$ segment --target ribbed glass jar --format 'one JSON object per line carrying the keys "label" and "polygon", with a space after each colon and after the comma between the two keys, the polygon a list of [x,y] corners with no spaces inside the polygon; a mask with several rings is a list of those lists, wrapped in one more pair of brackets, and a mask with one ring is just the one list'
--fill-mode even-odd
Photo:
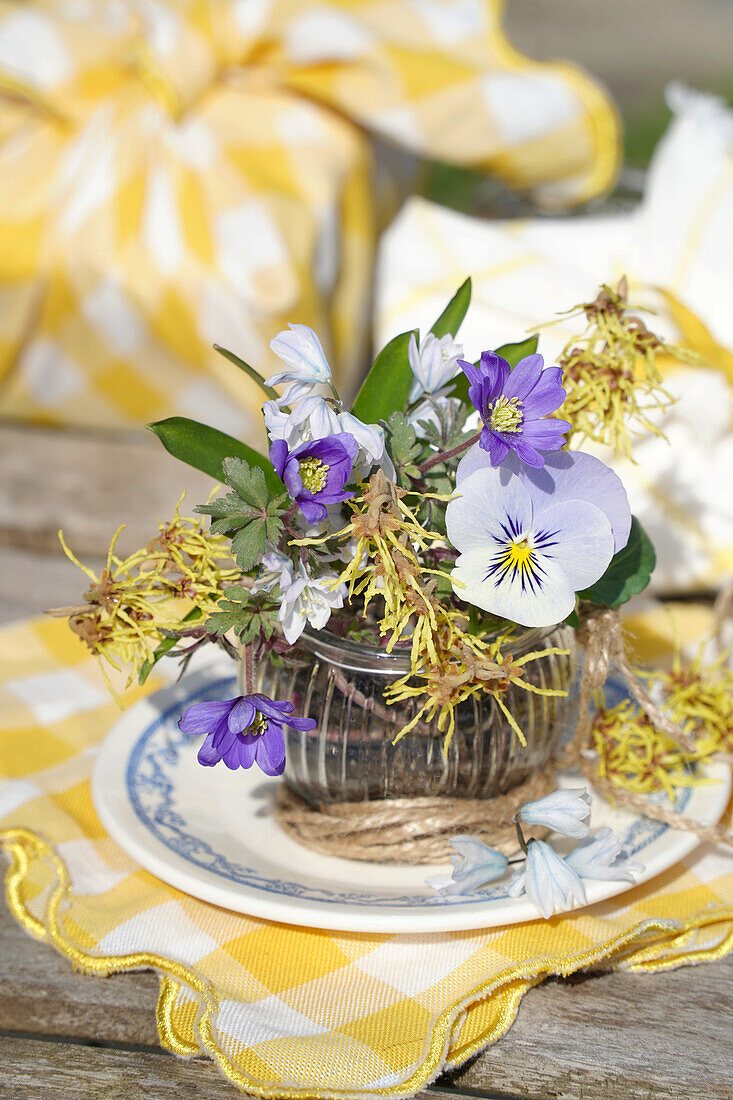
{"label": "ribbed glass jar", "polygon": [[[266,661],[256,669],[256,689],[271,697],[293,702],[296,714],[314,718],[319,724],[311,733],[286,730],[286,783],[311,804],[425,796],[491,798],[518,784],[546,763],[568,726],[570,698],[540,696],[512,685],[502,698],[525,734],[527,745],[523,747],[490,694],[466,701],[457,708],[455,732],[446,757],[443,751],[443,736],[433,727],[416,728],[393,746],[393,737],[415,712],[415,701],[388,707],[383,691],[410,668],[406,653],[391,653],[324,632],[305,631],[295,649],[279,665]],[[570,649],[570,655],[549,655],[526,664],[524,677],[535,686],[571,691],[575,674],[574,632],[565,625],[548,629],[526,631],[506,650],[516,657],[546,647]]]}

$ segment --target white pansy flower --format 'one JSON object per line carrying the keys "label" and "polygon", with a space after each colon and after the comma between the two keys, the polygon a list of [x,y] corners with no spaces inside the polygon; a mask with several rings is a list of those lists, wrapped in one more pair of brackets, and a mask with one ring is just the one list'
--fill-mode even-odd
{"label": "white pansy flower", "polygon": [[344,584],[333,587],[338,575],[329,574],[316,578],[311,578],[301,566],[301,572],[285,592],[278,615],[288,645],[294,644],[301,635],[307,624],[319,630],[325,627],[333,610],[343,606],[346,589]]}
{"label": "white pansy flower", "polygon": [[426,880],[427,884],[437,891],[445,895],[465,895],[506,873],[508,866],[507,857],[499,851],[488,846],[475,837],[465,836],[455,836],[449,841],[458,854],[452,857],[453,869],[451,876],[435,876]]}
{"label": "white pansy flower", "polygon": [[591,798],[586,788],[569,788],[556,791],[538,800],[526,803],[518,810],[517,817],[524,824],[545,826],[557,833],[574,838],[582,838],[587,836],[589,832],[588,820],[590,815]]}
{"label": "white pansy flower", "polygon": [[621,842],[608,827],[604,827],[584,844],[578,846],[565,859],[566,864],[582,878],[613,881],[634,881],[634,876],[643,872],[644,868],[643,864],[623,858]]}
{"label": "white pansy flower", "polygon": [[574,904],[586,905],[585,889],[578,874],[546,842],[534,840],[529,843],[526,861],[510,880],[507,891],[510,896],[517,897],[524,893],[537,910],[547,919],[556,912],[570,910]]}
{"label": "white pansy flower", "polygon": [[462,345],[455,342],[450,333],[440,338],[429,332],[421,341],[419,345],[414,334],[411,336],[408,347],[408,357],[413,376],[413,381],[409,396],[410,403],[416,401],[422,393],[433,394],[439,391],[459,373],[458,361],[463,355]]}
{"label": "white pansy flower", "polygon": [[[518,478],[500,466],[477,469],[462,481],[457,494],[446,506],[446,529],[449,542],[460,553],[451,577],[458,599],[525,626],[551,626],[563,621],[575,608],[576,593],[592,585],[604,573],[614,553],[614,537],[609,519],[602,509],[584,500],[569,499],[538,486]],[[557,474],[557,482],[571,474]]]}
{"label": "white pansy flower", "polygon": [[309,326],[301,324],[289,324],[288,329],[277,334],[270,342],[271,349],[286,365],[288,369],[273,374],[266,379],[266,385],[272,386],[285,382],[292,383],[278,401],[283,404],[289,404],[311,392],[314,385],[331,384],[332,374],[320,341],[317,335]]}

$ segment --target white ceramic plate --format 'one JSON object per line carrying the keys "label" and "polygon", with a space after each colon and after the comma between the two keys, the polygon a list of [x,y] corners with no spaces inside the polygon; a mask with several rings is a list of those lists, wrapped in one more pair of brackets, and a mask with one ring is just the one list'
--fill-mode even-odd
{"label": "white ceramic plate", "polygon": [[[345,931],[411,933],[460,930],[508,925],[538,918],[527,898],[510,899],[501,883],[470,899],[441,897],[424,884],[427,877],[447,867],[384,865],[337,859],[310,851],[286,836],[274,820],[273,803],[278,780],[269,779],[256,769],[232,772],[225,767],[203,768],[196,761],[199,740],[182,735],[176,722],[186,705],[207,699],[232,697],[238,692],[230,668],[213,665],[151,695],[127,711],[109,732],[96,761],[92,789],[96,809],[108,833],[144,868],[172,886],[195,897],[233,911],[280,922]],[[699,842],[695,836],[613,808],[594,792],[591,819],[592,830],[607,824],[622,837],[627,854],[644,864],[645,870],[634,885],[658,875],[693,850]],[[727,804],[730,788],[730,768],[714,764],[706,773],[715,783],[681,791],[675,808],[706,824],[718,823]],[[585,881],[589,905],[626,892],[630,883]],[[582,785],[578,777],[563,776],[564,785]]]}

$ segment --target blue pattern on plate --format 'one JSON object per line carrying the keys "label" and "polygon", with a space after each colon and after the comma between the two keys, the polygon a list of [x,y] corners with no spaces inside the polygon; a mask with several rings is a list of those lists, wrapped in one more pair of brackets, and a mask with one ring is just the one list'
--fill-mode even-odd
{"label": "blue pattern on plate", "polygon": [[[182,750],[192,752],[191,738],[178,729],[177,721],[184,708],[196,702],[233,697],[237,690],[235,678],[226,677],[214,680],[164,712],[141,733],[129,757],[126,773],[127,794],[138,818],[158,841],[186,861],[231,882],[269,893],[340,905],[401,908],[475,905],[488,899],[508,899],[505,883],[483,891],[471,898],[447,897],[436,894],[384,895],[329,890],[296,882],[263,876],[254,868],[231,861],[194,833],[194,828],[176,804],[176,790],[170,774]],[[623,840],[624,852],[629,856],[639,853],[668,829],[665,824],[642,818],[632,824]],[[608,704],[613,705],[626,695],[622,686],[612,681]],[[681,813],[692,795],[690,788],[679,791],[674,808]]]}

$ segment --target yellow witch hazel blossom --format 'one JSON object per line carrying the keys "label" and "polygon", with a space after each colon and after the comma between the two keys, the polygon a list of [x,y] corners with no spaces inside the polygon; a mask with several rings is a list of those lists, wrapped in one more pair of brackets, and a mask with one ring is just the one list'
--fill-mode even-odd
{"label": "yellow witch hazel blossom", "polygon": [[577,314],[586,316],[587,328],[582,335],[568,342],[557,362],[563,370],[566,395],[561,415],[572,424],[569,442],[586,439],[612,447],[617,454],[631,457],[632,437],[649,433],[663,437],[663,432],[650,414],[655,410],[666,410],[675,400],[663,387],[657,356],[662,353],[684,361],[692,361],[695,357],[685,349],[667,344],[647,327],[627,301],[627,283],[624,277],[615,289],[603,284],[595,300],[573,308],[565,316]]}
{"label": "yellow witch hazel blossom", "polygon": [[116,545],[125,527],[120,525],[112,538],[105,566],[99,575],[79,561],[67,545],[61,531],[59,537],[66,556],[83,571],[92,582],[78,607],[53,609],[50,614],[68,616],[70,628],[82,639],[104,667],[104,661],[118,671],[126,673],[128,687],[167,636],[165,631],[178,631],[186,619],[197,619],[214,609],[226,585],[239,576],[226,539],[205,531],[203,519],[179,516],[180,500],[171,521],[160,523],[157,536],[144,547],[123,558],[116,553]]}
{"label": "yellow witch hazel blossom", "polygon": [[[566,355],[566,367],[545,363],[535,339],[484,351],[477,362],[466,361],[456,335],[470,303],[471,285],[467,279],[428,333],[397,336],[378,354],[350,409],[339,396],[323,346],[314,331],[296,322],[270,342],[285,368],[265,378],[231,351],[224,354],[262,387],[268,454],[204,425],[176,418],[150,425],[170,453],[220,480],[224,489],[197,510],[210,517],[210,528],[176,517],[152,545],[124,560],[111,553],[80,608],[65,609],[71,625],[100,657],[143,676],[163,653],[190,654],[184,640],[215,642],[243,656],[244,696],[212,703],[183,720],[184,732],[206,734],[205,766],[261,767],[276,775],[285,768],[284,725],[306,734],[331,711],[309,714],[311,694],[272,701],[254,688],[293,649],[297,660],[308,660],[302,632],[325,631],[410,658],[408,674],[384,680],[374,712],[385,719],[385,736],[396,743],[413,731],[438,738],[447,754],[459,722],[484,699],[492,715],[525,744],[524,716],[531,711],[529,695],[566,696],[571,664],[554,660],[570,651],[561,644],[576,619],[576,605],[614,607],[643,589],[654,565],[651,544],[632,517],[620,479],[595,457],[566,449],[566,437],[609,431],[621,439],[627,419],[639,413],[629,355],[645,358],[647,388],[657,386],[652,354],[660,342],[625,314],[624,293],[603,288],[597,302],[583,308],[594,328],[577,342],[585,356]],[[358,706],[359,693],[339,674],[332,687]],[[625,400],[600,400],[614,386]],[[258,750],[266,725],[268,750]]]}

